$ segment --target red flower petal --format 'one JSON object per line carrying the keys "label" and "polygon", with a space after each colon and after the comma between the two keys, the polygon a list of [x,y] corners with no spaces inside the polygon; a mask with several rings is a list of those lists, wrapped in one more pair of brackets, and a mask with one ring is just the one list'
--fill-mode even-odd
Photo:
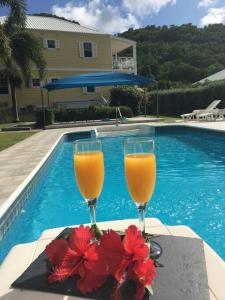
{"label": "red flower petal", "polygon": [[91,244],[85,253],[84,258],[84,265],[85,269],[89,270],[93,269],[96,265],[98,258],[97,249],[96,251],[97,245],[95,244]]}
{"label": "red flower petal", "polygon": [[145,294],[145,289],[144,285],[138,282],[136,282],[136,292],[134,296],[134,300],[142,300]]}
{"label": "red flower petal", "polygon": [[67,253],[64,257],[62,261],[61,262],[60,267],[68,269],[74,270],[75,266],[76,268],[76,270],[79,266],[81,262],[82,264],[82,258],[79,256],[77,256],[77,253],[70,249],[69,249]]}
{"label": "red flower petal", "polygon": [[130,261],[126,259],[123,259],[117,269],[114,274],[113,274],[115,278],[120,284],[125,280],[126,274],[127,273],[125,273],[129,265]]}
{"label": "red flower petal", "polygon": [[91,228],[87,226],[85,227],[82,225],[81,224],[78,228],[74,228],[74,229],[70,236],[69,241],[69,245],[71,249],[72,249],[80,255],[80,256],[84,254],[90,244],[91,239],[95,238],[94,237],[94,234],[91,229]]}
{"label": "red flower petal", "polygon": [[145,286],[146,285],[153,285],[153,281],[156,274],[156,269],[154,263],[152,259],[147,260],[149,261],[138,263],[140,262],[134,264],[133,270],[137,276],[138,280]]}
{"label": "red flower petal", "polygon": [[67,253],[63,258],[60,264],[55,267],[53,267],[53,271],[52,274],[49,275],[48,280],[51,283],[58,281],[65,280],[65,279],[74,275],[78,273],[79,268],[82,262],[81,258],[77,256],[75,252],[73,250],[69,249]]}
{"label": "red flower petal", "polygon": [[139,261],[144,260],[148,257],[149,253],[149,250],[145,242],[145,240],[136,226],[132,225],[131,226],[130,225],[126,231],[126,234],[123,240],[123,245],[126,252],[128,256],[132,256],[132,260],[135,261]]}
{"label": "red flower petal", "polygon": [[73,270],[64,268],[58,267],[48,276],[48,281],[49,283],[53,283],[57,281],[62,281],[71,276],[72,276],[72,271]]}
{"label": "red flower petal", "polygon": [[63,239],[55,239],[57,240],[53,240],[46,248],[45,251],[46,255],[47,253],[48,259],[53,265],[54,266],[59,266],[64,257],[67,253],[69,249],[68,242]]}
{"label": "red flower petal", "polygon": [[97,265],[95,269],[95,270],[98,274],[105,275],[114,275],[121,263],[125,253],[121,240],[121,238],[115,231],[111,230],[106,232],[105,232],[103,236],[101,236],[100,240],[100,244],[98,248],[97,247],[97,252],[99,257]]}
{"label": "red flower petal", "polygon": [[120,289],[121,285],[118,283],[117,283],[114,288],[113,291],[112,299],[115,300],[121,300],[121,296]]}
{"label": "red flower petal", "polygon": [[96,289],[102,286],[105,281],[106,281],[107,277],[108,276],[99,276],[94,272],[88,272],[84,277],[79,279],[77,282],[77,288],[84,294],[91,292]]}

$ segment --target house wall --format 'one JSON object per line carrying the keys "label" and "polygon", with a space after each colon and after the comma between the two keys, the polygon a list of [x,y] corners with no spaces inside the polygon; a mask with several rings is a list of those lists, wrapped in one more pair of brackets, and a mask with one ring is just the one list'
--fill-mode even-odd
{"label": "house wall", "polygon": [[[48,64],[48,68],[54,67],[55,68],[83,68],[112,69],[112,63],[110,43],[110,39],[109,35],[97,34],[85,34],[64,32],[42,31],[32,31],[40,39],[41,43],[45,39],[55,39],[60,41],[60,49],[43,49],[46,60]],[[79,41],[86,41],[95,42],[97,45],[97,58],[84,58],[80,57],[79,48]]]}
{"label": "house wall", "polygon": [[[59,49],[45,49],[43,46],[43,51],[47,64],[44,82],[47,83],[50,78],[61,78],[67,76],[92,72],[104,71],[108,71],[112,70],[112,62],[110,38],[110,35],[94,34],[85,34],[64,32],[42,31],[32,30],[33,33],[39,38],[42,45],[44,39],[55,39],[60,41],[60,45]],[[80,100],[89,100],[97,98],[101,93],[107,98],[109,94],[109,88],[105,87],[101,87],[98,94],[84,94],[82,88],[57,91],[52,91],[50,94],[50,105],[56,102],[66,102]],[[22,88],[21,90],[17,89],[17,99],[19,107],[25,107],[28,105],[41,106],[41,95],[40,88],[31,87],[29,88]],[[97,45],[97,57],[91,58],[84,58],[80,57],[79,44],[80,41],[84,41],[95,42]],[[11,105],[10,95],[0,95],[0,101],[8,101],[10,107]],[[38,73],[34,69],[33,74],[33,78],[38,78]],[[47,103],[47,92],[44,93],[45,103]]]}

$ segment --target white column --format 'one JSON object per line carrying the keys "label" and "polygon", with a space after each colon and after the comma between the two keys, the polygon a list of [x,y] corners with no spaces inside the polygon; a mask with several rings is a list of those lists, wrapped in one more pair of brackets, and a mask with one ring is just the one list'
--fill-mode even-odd
{"label": "white column", "polygon": [[136,44],[137,43],[133,44],[133,52],[134,66],[134,74],[137,74],[137,55],[136,48]]}

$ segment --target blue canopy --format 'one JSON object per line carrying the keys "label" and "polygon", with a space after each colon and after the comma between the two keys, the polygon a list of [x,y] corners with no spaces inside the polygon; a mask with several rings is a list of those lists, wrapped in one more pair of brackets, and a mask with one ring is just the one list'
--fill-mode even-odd
{"label": "blue canopy", "polygon": [[67,77],[58,80],[48,84],[44,86],[48,91],[55,90],[73,88],[92,86],[105,86],[128,85],[148,85],[154,81],[142,76],[124,73],[116,72],[100,72],[96,73],[85,74]]}

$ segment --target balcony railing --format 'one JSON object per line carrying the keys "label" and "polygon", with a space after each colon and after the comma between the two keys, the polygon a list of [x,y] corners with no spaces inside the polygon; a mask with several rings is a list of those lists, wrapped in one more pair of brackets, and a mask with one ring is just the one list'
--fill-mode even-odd
{"label": "balcony railing", "polygon": [[112,64],[113,62],[113,69],[128,70],[134,70],[136,66],[136,59],[132,57],[116,57],[118,58],[113,57]]}

